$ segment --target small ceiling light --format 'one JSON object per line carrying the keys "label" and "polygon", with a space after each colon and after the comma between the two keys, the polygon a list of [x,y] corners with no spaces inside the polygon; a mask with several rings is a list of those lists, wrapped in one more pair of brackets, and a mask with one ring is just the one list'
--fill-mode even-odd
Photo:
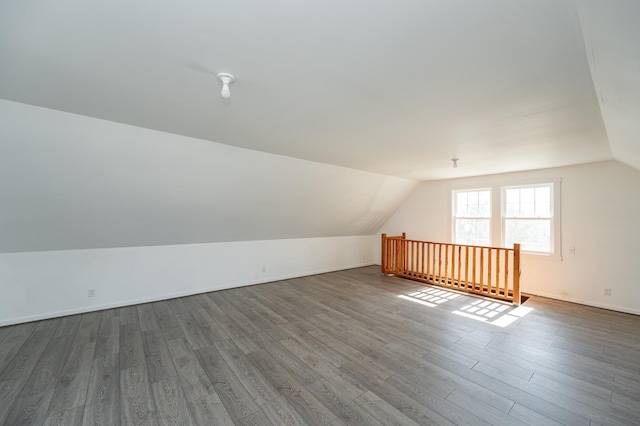
{"label": "small ceiling light", "polygon": [[453,168],[457,168],[458,167],[457,163],[459,159],[460,158],[455,157],[451,159],[451,160],[453,164]]}
{"label": "small ceiling light", "polygon": [[219,73],[217,76],[218,78],[222,83],[223,84],[221,92],[221,96],[225,99],[229,99],[231,95],[229,87],[229,85],[235,81],[235,79],[233,75],[226,73]]}

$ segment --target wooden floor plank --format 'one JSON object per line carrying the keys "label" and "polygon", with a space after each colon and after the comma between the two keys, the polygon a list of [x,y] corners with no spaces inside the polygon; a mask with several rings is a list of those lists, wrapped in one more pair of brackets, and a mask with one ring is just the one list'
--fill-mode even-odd
{"label": "wooden floor plank", "polygon": [[134,323],[126,323],[120,326],[119,337],[119,365],[122,370],[134,367],[145,365],[145,355],[143,345],[141,332],[139,322]]}
{"label": "wooden floor plank", "polygon": [[288,402],[305,421],[311,424],[328,424],[333,421],[336,417],[330,410],[313,396],[311,392],[291,374],[287,370],[286,366],[281,365],[272,355],[263,350],[249,354],[249,357],[263,374]]}
{"label": "wooden floor plank", "polygon": [[35,366],[24,387],[21,396],[22,398],[46,392],[55,388],[62,373],[68,354],[71,349],[71,345],[74,335],[65,335],[52,338]]}
{"label": "wooden floor plank", "polygon": [[0,383],[0,424],[5,424],[5,420],[9,414],[14,404],[21,392],[28,378],[23,376],[17,378],[11,379]]}
{"label": "wooden floor plank", "polygon": [[223,358],[215,347],[209,347],[196,350],[196,354],[214,388],[216,393],[220,399],[231,418],[236,421],[255,413],[259,410],[258,406],[226,363]]}
{"label": "wooden floor plank", "polygon": [[95,349],[95,342],[82,344],[76,339],[68,357],[57,385],[49,409],[48,417],[63,416],[65,419],[69,414],[63,414],[78,407],[84,407],[86,399],[91,373]]}
{"label": "wooden floor plank", "polygon": [[0,328],[9,330],[4,339],[0,344],[0,374],[2,373],[9,361],[11,361],[15,355],[20,349],[35,328],[35,323],[27,323],[25,324],[20,324],[8,327]]}
{"label": "wooden floor plank", "polygon": [[[530,312],[504,328],[451,313],[479,300],[465,295],[449,296],[445,290],[381,274],[378,267],[367,267],[89,313],[0,328],[0,424],[190,424],[251,425],[312,424],[442,424],[619,425],[640,424],[640,316],[625,314],[532,296],[524,305]],[[397,296],[434,294],[447,299],[431,308]],[[511,305],[497,306],[509,312]]]}
{"label": "wooden floor plank", "polygon": [[292,406],[288,403],[286,399],[282,397],[277,398],[269,401],[261,406],[261,410],[264,415],[265,420],[270,424],[277,425],[275,424],[286,425],[304,425],[309,423],[302,417],[298,414]]}
{"label": "wooden floor plank", "polygon": [[150,385],[146,367],[143,363],[126,369],[120,369],[120,417],[122,424],[135,425],[152,425],[157,424],[155,405],[152,398]]}
{"label": "wooden floor plank", "polygon": [[241,382],[256,404],[261,405],[279,397],[278,392],[258,370],[242,351],[230,340],[224,340],[216,343],[215,347],[223,358],[227,365]]}
{"label": "wooden floor plank", "polygon": [[178,376],[175,368],[163,334],[160,329],[153,329],[142,333],[143,344],[149,377],[152,383],[171,377]]}
{"label": "wooden floor plank", "polygon": [[5,424],[10,425],[28,425],[30,424],[37,425],[45,423],[46,416],[50,401],[53,395],[54,390],[49,390],[49,391],[27,396],[18,399],[12,404],[11,409],[6,419]]}
{"label": "wooden floor plank", "polygon": [[104,425],[109,425],[118,424],[120,420],[120,374],[118,352],[104,353],[99,353],[96,349],[96,356],[93,362],[89,384],[87,390],[87,395],[83,419],[83,424]]}
{"label": "wooden floor plank", "polygon": [[168,377],[152,384],[152,391],[157,411],[158,424],[167,426],[182,425],[197,425],[192,415],[187,401],[185,397],[177,377]]}
{"label": "wooden floor plank", "polygon": [[56,413],[47,417],[44,422],[44,426],[78,426],[82,425],[83,419],[84,410],[84,406],[79,406],[72,409],[64,411],[60,413]]}
{"label": "wooden floor plank", "polygon": [[213,393],[199,399],[190,402],[190,407],[197,425],[209,425],[229,426],[234,425],[233,421],[224,407],[217,394]]}
{"label": "wooden floor plank", "polygon": [[369,391],[355,400],[358,405],[368,412],[381,423],[385,425],[397,425],[415,426],[420,425],[395,408],[371,391]]}
{"label": "wooden floor plank", "polygon": [[185,394],[188,401],[200,400],[215,392],[212,384],[201,365],[193,349],[188,344],[187,339],[174,339],[166,342],[176,371]]}
{"label": "wooden floor plank", "polygon": [[147,331],[160,328],[154,309],[153,304],[144,304],[142,305],[138,305],[137,308],[140,327],[141,332]]}
{"label": "wooden floor plank", "polygon": [[0,382],[2,382],[24,376],[30,376],[51,338],[53,333],[49,330],[35,330],[31,333],[17,352],[5,363],[4,368],[0,373]]}
{"label": "wooden floor plank", "polygon": [[154,402],[152,397],[150,385],[147,372],[145,365],[141,364],[120,371],[120,411],[121,423],[124,425],[154,425],[158,423]]}

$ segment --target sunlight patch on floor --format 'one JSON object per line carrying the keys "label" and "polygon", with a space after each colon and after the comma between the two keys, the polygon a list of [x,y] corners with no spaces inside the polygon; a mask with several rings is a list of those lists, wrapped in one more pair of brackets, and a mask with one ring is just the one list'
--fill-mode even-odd
{"label": "sunlight patch on floor", "polygon": [[424,289],[410,293],[407,296],[414,299],[418,299],[424,301],[437,305],[444,303],[462,296],[459,294],[444,290],[435,288],[426,288]]}
{"label": "sunlight patch on floor", "polygon": [[522,306],[514,307],[510,304],[502,302],[494,302],[483,300],[477,300],[451,313],[501,327],[506,327],[526,315],[534,309]]}
{"label": "sunlight patch on floor", "polygon": [[[444,289],[429,287],[408,293],[397,297],[433,308],[455,300],[457,302],[462,302],[462,306],[452,311],[453,314],[494,325],[500,327],[506,327],[531,312],[533,308],[521,306],[514,307],[511,303],[499,301],[480,299]],[[469,301],[468,305],[463,301]]]}

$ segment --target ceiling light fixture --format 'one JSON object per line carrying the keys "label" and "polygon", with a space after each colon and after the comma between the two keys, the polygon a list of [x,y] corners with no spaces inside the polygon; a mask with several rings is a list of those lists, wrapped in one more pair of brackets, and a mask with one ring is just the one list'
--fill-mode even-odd
{"label": "ceiling light fixture", "polygon": [[219,73],[217,76],[218,78],[222,83],[223,84],[221,92],[221,96],[225,99],[229,99],[231,95],[229,87],[229,85],[235,81],[235,79],[233,75],[226,73]]}
{"label": "ceiling light fixture", "polygon": [[458,167],[457,163],[459,159],[458,157],[455,157],[451,159],[451,160],[453,164],[453,168],[457,168]]}

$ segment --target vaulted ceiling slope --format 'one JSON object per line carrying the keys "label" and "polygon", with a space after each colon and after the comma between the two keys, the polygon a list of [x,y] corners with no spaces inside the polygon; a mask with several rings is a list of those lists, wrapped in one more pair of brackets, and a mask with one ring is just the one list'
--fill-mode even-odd
{"label": "vaulted ceiling slope", "polygon": [[0,253],[73,249],[166,245],[294,238],[373,235],[413,190],[418,182],[410,180],[234,147],[221,144],[4,100],[0,100],[0,236]]}
{"label": "vaulted ceiling slope", "polygon": [[[636,0],[503,0],[301,1],[289,0],[225,2],[200,0],[139,2],[115,0],[101,2],[25,0],[5,0],[0,5],[0,98],[245,148],[412,179],[426,180],[560,166],[616,158],[640,169],[638,103],[640,98],[639,73],[640,3]],[[218,71],[235,74],[231,100],[225,101],[219,95]],[[452,169],[450,160],[454,156],[460,157],[460,168]]]}
{"label": "vaulted ceiling slope", "polygon": [[640,170],[640,0],[626,0],[606,1],[590,0],[578,3],[585,43],[594,84],[609,140],[614,158],[635,168]]}

